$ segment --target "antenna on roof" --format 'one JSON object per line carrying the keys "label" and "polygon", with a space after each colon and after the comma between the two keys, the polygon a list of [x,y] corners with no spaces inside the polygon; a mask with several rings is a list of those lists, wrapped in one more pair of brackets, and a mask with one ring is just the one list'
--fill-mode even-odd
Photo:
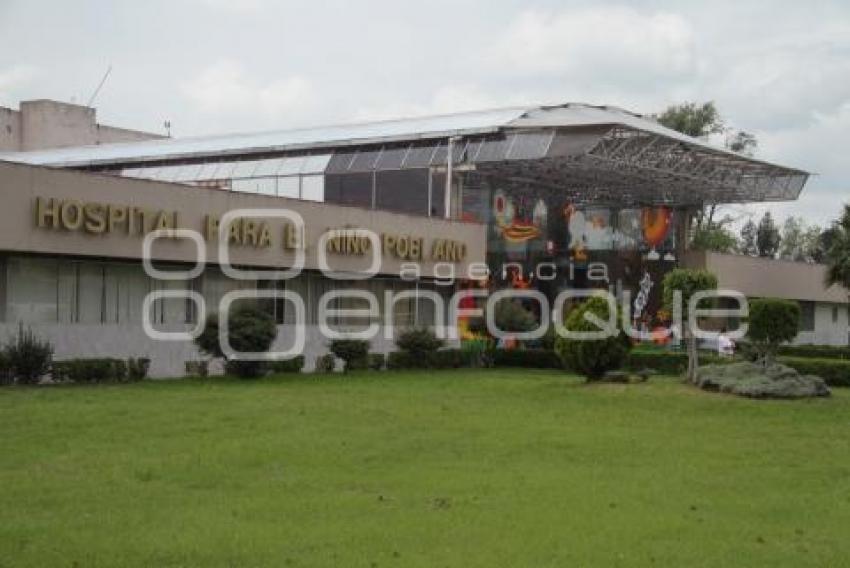
{"label": "antenna on roof", "polygon": [[86,105],[87,107],[91,107],[94,101],[110,74],[112,69],[112,65],[110,63],[107,69],[100,82],[88,101]]}

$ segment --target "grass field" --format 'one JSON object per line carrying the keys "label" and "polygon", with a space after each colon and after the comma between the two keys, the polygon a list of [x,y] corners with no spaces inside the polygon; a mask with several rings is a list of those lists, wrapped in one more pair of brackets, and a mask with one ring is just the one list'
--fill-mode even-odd
{"label": "grass field", "polygon": [[850,563],[850,391],[836,391],[831,399],[793,402],[760,402],[701,392],[667,378],[644,385],[586,385],[556,372],[501,370],[283,378],[249,382],[223,380],[155,382],[116,386],[1,389],[0,398],[2,465],[0,472],[0,566],[361,566],[365,567],[722,566],[838,566]]}

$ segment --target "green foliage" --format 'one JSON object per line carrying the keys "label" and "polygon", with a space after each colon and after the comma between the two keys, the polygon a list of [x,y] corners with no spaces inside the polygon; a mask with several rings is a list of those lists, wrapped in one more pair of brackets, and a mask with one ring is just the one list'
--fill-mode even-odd
{"label": "green foliage", "polygon": [[508,333],[521,333],[533,330],[537,324],[535,315],[529,311],[516,301],[511,299],[504,299],[496,304],[494,308],[494,319],[496,326],[500,331]]}
{"label": "green foliage", "polygon": [[700,105],[693,102],[688,102],[668,107],[658,118],[659,123],[669,128],[693,137],[699,138],[724,132],[724,123],[713,101],[709,101]]}
{"label": "green foliage", "polygon": [[800,262],[815,262],[822,256],[821,245],[821,229],[816,225],[809,225],[800,217],[789,216],[783,223],[781,239],[778,255],[782,259]]}
{"label": "green foliage", "polygon": [[769,211],[764,214],[757,227],[756,242],[759,257],[774,258],[778,254],[782,238],[779,230],[776,226]]}
{"label": "green foliage", "polygon": [[209,375],[209,360],[191,360],[185,361],[184,365],[185,375],[189,377],[199,377],[204,378]]}
{"label": "green foliage", "polygon": [[345,339],[338,339],[330,341],[329,350],[337,357],[344,361],[344,372],[357,369],[364,369],[368,367],[368,356],[370,344],[367,340]]}
{"label": "green foliage", "polygon": [[824,255],[824,261],[827,265],[826,285],[837,284],[850,289],[850,204],[845,204],[843,213],[839,219],[835,221],[829,231],[829,235],[823,244],[827,245]]}
{"label": "green foliage", "polygon": [[[234,308],[229,317],[227,333],[231,347],[239,353],[250,352],[267,352],[278,333],[273,318],[266,312],[253,305],[242,305]],[[202,333],[194,340],[200,350],[214,357],[223,357],[224,353],[219,341],[219,317],[215,314],[211,314],[207,319]],[[225,366],[226,372],[244,378],[257,377],[264,373],[268,367],[263,361],[247,360],[228,360]]]}
{"label": "green foliage", "polygon": [[[698,292],[717,289],[717,279],[715,275],[706,270],[685,269],[681,268],[672,270],[665,275],[662,284],[663,288],[662,293],[664,308],[673,314],[674,309],[674,292],[678,290],[682,295],[682,312],[685,328],[689,317],[688,306],[691,298]],[[708,307],[706,302],[700,304],[699,308]]]}
{"label": "green foliage", "polygon": [[777,354],[781,356],[802,357],[850,360],[850,347],[844,346],[816,345],[780,345],[777,350]]}
{"label": "green foliage", "polygon": [[317,373],[330,373],[334,372],[336,365],[336,359],[334,355],[329,353],[316,358],[315,371]]}
{"label": "green foliage", "polygon": [[[650,369],[661,374],[674,375],[682,375],[688,368],[688,354],[683,351],[650,351],[634,349],[629,353],[624,367],[631,371],[638,372],[645,369]],[[724,364],[733,360],[720,357],[714,353],[705,352],[700,355],[701,364]]]}
{"label": "green foliage", "polygon": [[814,375],[822,378],[829,386],[842,387],[850,387],[850,361],[843,359],[817,358],[803,357],[779,357],[778,361],[783,364],[788,366],[805,375]]}
{"label": "green foliage", "polygon": [[442,369],[469,368],[478,366],[476,359],[476,352],[459,349],[443,349],[429,353],[425,356],[419,355],[406,351],[397,351],[389,353],[387,360],[387,368],[393,370],[428,369]]}
{"label": "green foliage", "polygon": [[752,300],[749,304],[749,327],[747,336],[761,357],[773,358],[780,344],[794,339],[798,332],[800,317],[800,307],[796,301],[766,298]]}
{"label": "green foliage", "polygon": [[702,250],[723,253],[732,253],[737,250],[738,244],[736,237],[732,232],[722,226],[700,227],[695,232],[691,244],[691,248],[695,250]]}
{"label": "green foliage", "polygon": [[[147,372],[147,365],[139,363],[148,359],[130,359],[126,360],[114,358],[76,358],[54,362],[52,366],[52,376],[54,380],[60,382],[69,381],[80,384],[119,383],[141,380]],[[134,367],[132,377],[130,373],[131,364]],[[142,377],[138,375],[143,371]]]}
{"label": "green foliage", "polygon": [[494,367],[513,367],[547,369],[559,369],[563,368],[562,362],[558,356],[553,350],[547,349],[514,349],[508,350],[498,349],[493,352]]}
{"label": "green foliage", "polygon": [[127,377],[129,381],[138,381],[146,378],[149,370],[150,362],[150,358],[128,358],[126,362],[127,366]]}
{"label": "green foliage", "polygon": [[14,383],[14,376],[8,355],[5,350],[0,350],[0,385],[8,385]]}
{"label": "green foliage", "polygon": [[[565,366],[585,376],[590,380],[600,380],[607,371],[620,368],[626,357],[631,345],[620,324],[621,316],[618,312],[616,316],[618,322],[617,333],[604,339],[586,340],[558,337],[555,343],[555,351]],[[566,319],[565,328],[570,331],[579,332],[596,332],[601,331],[596,325],[585,318],[585,314],[593,314],[603,321],[608,321],[610,316],[610,306],[605,299],[592,296],[570,312]]]}
{"label": "green foliage", "polygon": [[368,361],[369,369],[377,371],[383,370],[386,365],[386,356],[382,353],[370,353],[368,357]]}
{"label": "green foliage", "polygon": [[444,345],[444,341],[436,337],[432,331],[424,328],[407,330],[401,333],[395,342],[399,349],[410,354],[415,357],[426,359],[439,349]]}
{"label": "green foliage", "polygon": [[305,365],[305,357],[302,355],[298,355],[289,359],[275,361],[271,363],[271,368],[274,373],[300,373]]}
{"label": "green foliage", "polygon": [[53,346],[47,341],[40,340],[30,328],[24,328],[23,324],[19,324],[17,335],[4,347],[9,369],[19,384],[37,384],[44,375],[49,371],[53,353]]}
{"label": "green foliage", "polygon": [[463,351],[469,362],[469,366],[477,368],[482,367],[489,367],[493,366],[493,353],[495,345],[495,341],[490,338],[482,338],[478,339],[471,339],[462,341],[461,346],[461,351]]}
{"label": "green foliage", "polygon": [[757,225],[750,219],[742,226],[740,233],[740,240],[738,248],[741,254],[749,256],[758,256],[757,235]]}

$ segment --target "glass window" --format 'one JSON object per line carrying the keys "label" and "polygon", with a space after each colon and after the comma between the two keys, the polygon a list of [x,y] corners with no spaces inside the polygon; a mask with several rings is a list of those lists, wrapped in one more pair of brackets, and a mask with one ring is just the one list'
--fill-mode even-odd
{"label": "glass window", "polygon": [[103,323],[104,293],[104,268],[101,264],[81,262],[77,264],[78,268],[78,307],[77,322],[82,323]]}
{"label": "glass window", "polygon": [[259,161],[255,170],[252,175],[254,177],[269,176],[273,176],[277,174],[283,162],[283,158],[274,158],[276,159],[271,159]]}
{"label": "glass window", "polygon": [[428,179],[429,173],[427,169],[418,169],[416,170],[400,170],[378,171],[376,175],[376,209],[401,212],[428,216]]}
{"label": "glass window", "polygon": [[49,259],[27,258],[9,258],[7,265],[7,321],[14,322],[19,321],[37,323],[57,322],[57,264],[55,260]]}
{"label": "glass window", "polygon": [[810,332],[815,330],[815,303],[811,301],[799,301],[801,313],[799,327],[799,331],[804,332]]}
{"label": "glass window", "polygon": [[277,195],[279,196],[293,198],[299,198],[300,186],[300,181],[298,176],[291,176],[287,177],[280,177],[277,181]]}
{"label": "glass window", "polygon": [[326,202],[365,207],[371,207],[372,203],[373,175],[370,171],[369,173],[336,174],[326,175],[324,193]]}
{"label": "glass window", "polygon": [[301,177],[301,199],[312,201],[321,202],[325,201],[324,186],[324,175],[306,175]]}
{"label": "glass window", "polygon": [[327,169],[332,156],[331,154],[325,154],[323,155],[313,155],[305,157],[301,168],[300,173],[305,174],[320,173],[324,173]]}
{"label": "glass window", "polygon": [[277,175],[281,176],[290,175],[294,175],[300,173],[306,158],[302,156],[295,157],[288,157],[283,159],[280,167],[277,172]]}

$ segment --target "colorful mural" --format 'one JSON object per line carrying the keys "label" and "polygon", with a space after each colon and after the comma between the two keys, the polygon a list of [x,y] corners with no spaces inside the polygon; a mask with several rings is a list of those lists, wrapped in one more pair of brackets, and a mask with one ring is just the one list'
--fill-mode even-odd
{"label": "colorful mural", "polygon": [[503,238],[512,243],[521,243],[540,237],[547,224],[547,208],[545,202],[542,198],[535,199],[533,207],[529,208],[526,202],[531,200],[511,198],[503,191],[499,190],[494,193],[493,208],[495,223]]}

